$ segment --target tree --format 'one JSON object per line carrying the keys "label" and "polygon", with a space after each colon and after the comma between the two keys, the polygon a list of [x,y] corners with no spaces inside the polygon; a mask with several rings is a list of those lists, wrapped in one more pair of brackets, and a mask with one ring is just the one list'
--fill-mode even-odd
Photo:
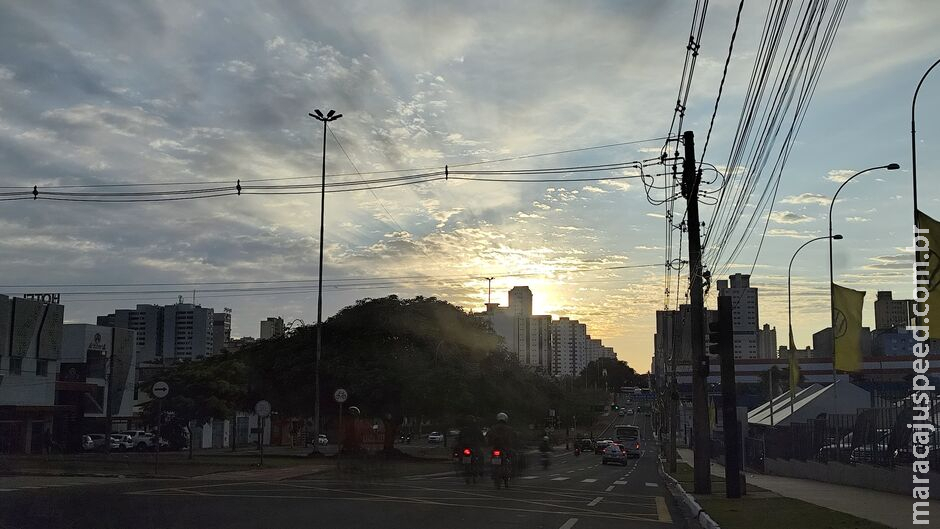
{"label": "tree", "polygon": [[[627,362],[612,358],[605,357],[589,363],[579,374],[575,383],[582,387],[602,388],[607,387],[611,391],[617,391],[620,387],[629,386],[639,387],[645,385],[645,375],[639,375]],[[606,370],[606,378],[604,375]]]}

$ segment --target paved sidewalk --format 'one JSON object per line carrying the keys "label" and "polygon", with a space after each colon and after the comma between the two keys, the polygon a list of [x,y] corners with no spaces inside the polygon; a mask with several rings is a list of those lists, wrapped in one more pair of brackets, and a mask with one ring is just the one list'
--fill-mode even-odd
{"label": "paved sidewalk", "polygon": [[[747,472],[746,477],[748,483],[774,492],[782,496],[789,497],[886,525],[893,528],[905,529],[914,527],[911,514],[913,499],[907,496],[812,480],[759,474]],[[940,521],[940,501],[930,500],[931,521]],[[692,466],[693,454],[690,449],[678,449],[679,456],[686,463]],[[711,466],[711,474],[724,477],[724,466],[713,462]]]}

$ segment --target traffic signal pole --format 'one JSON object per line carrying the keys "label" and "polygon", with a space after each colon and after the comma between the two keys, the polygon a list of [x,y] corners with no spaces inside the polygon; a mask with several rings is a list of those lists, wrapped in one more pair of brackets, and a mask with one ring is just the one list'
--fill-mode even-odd
{"label": "traffic signal pole", "polygon": [[743,481],[740,427],[737,416],[735,373],[735,364],[733,352],[732,299],[728,296],[718,296],[719,326],[719,332],[718,353],[720,357],[723,423],[725,447],[725,465],[726,497],[731,498],[740,498],[743,491]]}
{"label": "traffic signal pole", "polygon": [[683,196],[687,201],[687,209],[690,271],[691,337],[693,399],[694,480],[694,492],[698,494],[710,494],[712,489],[710,474],[710,430],[707,399],[707,379],[709,372],[709,364],[704,348],[704,317],[705,313],[703,292],[699,209],[698,194],[701,175],[696,169],[694,145],[694,136],[691,130],[683,133],[684,151],[682,189]]}

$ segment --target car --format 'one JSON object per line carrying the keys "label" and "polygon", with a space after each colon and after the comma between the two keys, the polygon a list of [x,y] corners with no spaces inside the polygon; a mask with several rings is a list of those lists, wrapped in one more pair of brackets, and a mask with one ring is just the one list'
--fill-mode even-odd
{"label": "car", "polygon": [[121,434],[111,434],[111,438],[110,447],[111,451],[127,451],[132,450],[134,446],[131,437],[127,435]]}
{"label": "car", "polygon": [[885,461],[888,459],[889,443],[891,430],[887,429],[878,429],[875,435],[875,441],[858,446],[851,451],[850,458],[850,462],[854,464],[863,463],[874,463],[880,461]]}
{"label": "car", "polygon": [[625,415],[625,410],[622,409],[618,411],[618,416],[622,416],[621,417]]}
{"label": "car", "polygon": [[635,414],[635,410],[632,408],[628,408],[626,411],[626,415],[633,415]]}
{"label": "car", "polygon": [[131,446],[138,451],[143,451],[151,449],[154,447],[154,434],[141,430],[128,430],[119,433],[128,436],[131,440]]}
{"label": "car", "polygon": [[329,441],[327,436],[324,434],[318,434],[317,444],[323,446],[323,445],[327,445]]}
{"label": "car", "polygon": [[822,462],[833,461],[847,461],[852,451],[852,444],[853,432],[848,432],[839,440],[830,439],[828,443],[821,447],[817,454],[817,459]]}
{"label": "car", "polygon": [[615,443],[612,443],[603,450],[602,464],[614,463],[618,463],[622,465],[627,465],[627,454],[620,446]]}
{"label": "car", "polygon": [[582,452],[586,452],[593,451],[594,447],[593,442],[591,439],[584,438],[577,441],[576,445]]}
{"label": "car", "polygon": [[83,451],[98,451],[104,449],[105,441],[106,437],[105,434],[86,434],[82,436],[82,447]]}
{"label": "car", "polygon": [[641,445],[639,439],[632,440],[628,440],[623,443],[625,446],[625,451],[628,458],[639,458],[641,455]]}
{"label": "car", "polygon": [[614,442],[608,439],[606,440],[600,440],[596,442],[594,446],[595,454],[603,454],[605,449]]}
{"label": "car", "polygon": [[427,439],[428,443],[432,443],[435,444],[439,443],[443,443],[444,437],[442,433],[438,432],[433,432],[428,435]]}

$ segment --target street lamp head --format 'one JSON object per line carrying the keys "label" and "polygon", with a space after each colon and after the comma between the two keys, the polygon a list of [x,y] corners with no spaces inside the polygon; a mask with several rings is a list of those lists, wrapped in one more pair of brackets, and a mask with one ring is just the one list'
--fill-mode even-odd
{"label": "street lamp head", "polygon": [[839,234],[836,234],[832,236],[832,239],[837,240],[841,240],[843,239],[843,235]]}
{"label": "street lamp head", "polygon": [[318,109],[315,109],[314,112],[318,117],[322,118],[323,116],[322,112]]}
{"label": "street lamp head", "polygon": [[337,115],[333,116],[331,120],[335,120],[340,118],[344,116],[341,114],[335,114]]}
{"label": "street lamp head", "polygon": [[896,170],[900,169],[900,165],[897,163],[891,163],[886,166],[887,171],[888,170]]}
{"label": "street lamp head", "polygon": [[335,114],[335,110],[329,110],[327,114],[327,117],[330,118]]}

